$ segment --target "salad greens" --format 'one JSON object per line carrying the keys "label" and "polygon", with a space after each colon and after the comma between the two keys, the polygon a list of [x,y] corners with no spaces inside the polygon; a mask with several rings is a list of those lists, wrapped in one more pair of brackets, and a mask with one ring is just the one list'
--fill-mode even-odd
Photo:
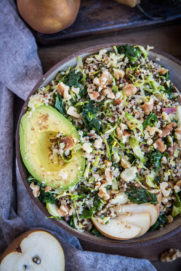
{"label": "salad greens", "polygon": [[157,198],[157,196],[155,194],[151,193],[147,190],[141,187],[137,187],[133,185],[132,184],[127,192],[126,190],[126,194],[131,202],[139,204],[145,203],[150,202],[148,203],[156,204],[158,203]]}

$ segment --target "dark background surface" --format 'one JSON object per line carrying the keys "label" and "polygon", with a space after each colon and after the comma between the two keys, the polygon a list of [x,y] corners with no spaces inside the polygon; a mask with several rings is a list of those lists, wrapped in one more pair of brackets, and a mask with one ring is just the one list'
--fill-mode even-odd
{"label": "dark background surface", "polygon": [[163,23],[171,21],[175,19],[181,18],[181,3],[177,0],[141,0],[141,8],[145,11],[145,15],[138,7],[132,8],[127,6],[121,5],[115,1],[105,0],[82,0],[77,20],[72,26],[65,30],[55,34],[47,35],[34,32],[38,42],[45,45],[52,44],[56,44],[63,39],[68,38],[78,37],[82,36],[108,32],[118,30],[122,30],[133,29],[148,25],[154,25]]}

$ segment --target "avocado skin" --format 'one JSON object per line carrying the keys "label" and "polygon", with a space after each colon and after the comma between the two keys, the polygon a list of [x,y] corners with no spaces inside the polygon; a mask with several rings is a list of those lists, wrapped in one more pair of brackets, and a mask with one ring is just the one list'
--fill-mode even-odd
{"label": "avocado skin", "polygon": [[56,134],[61,133],[65,136],[71,135],[74,140],[79,140],[79,135],[76,129],[71,122],[67,119],[54,108],[50,106],[42,105],[33,109],[35,110],[27,111],[22,117],[20,123],[19,133],[20,141],[20,151],[23,162],[29,172],[37,181],[53,188],[60,188],[63,190],[68,190],[72,186],[79,182],[80,178],[84,172],[85,164],[85,157],[84,159],[81,149],[73,153],[71,161],[68,163],[59,163],[61,164],[52,163],[49,157],[49,136],[54,137]]}

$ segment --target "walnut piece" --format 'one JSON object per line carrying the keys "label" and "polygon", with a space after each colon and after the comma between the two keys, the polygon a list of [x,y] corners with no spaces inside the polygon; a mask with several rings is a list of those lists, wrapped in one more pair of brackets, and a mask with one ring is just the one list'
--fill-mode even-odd
{"label": "walnut piece", "polygon": [[161,254],[160,259],[162,262],[171,262],[179,258],[181,258],[181,251],[179,249],[173,248],[168,249],[170,250],[165,251]]}

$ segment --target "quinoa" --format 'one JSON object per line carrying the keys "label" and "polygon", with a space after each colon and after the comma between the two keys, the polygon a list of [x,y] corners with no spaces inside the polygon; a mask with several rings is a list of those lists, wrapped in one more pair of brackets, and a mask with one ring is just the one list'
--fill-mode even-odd
{"label": "quinoa", "polygon": [[[181,202],[180,198],[181,184],[181,144],[181,127],[179,111],[178,93],[169,77],[169,71],[149,58],[149,51],[140,46],[123,45],[114,47],[108,50],[104,49],[83,59],[78,57],[76,66],[57,73],[56,77],[45,87],[40,88],[29,100],[29,110],[33,110],[37,106],[41,104],[51,105],[73,123],[79,134],[79,142],[72,144],[70,149],[65,149],[65,143],[60,132],[50,151],[50,160],[57,152],[61,159],[67,160],[71,158],[71,152],[75,147],[82,149],[86,164],[85,171],[77,184],[66,191],[61,191],[60,187],[52,189],[42,185],[32,177],[29,182],[41,186],[39,199],[42,200],[41,191],[50,195],[59,211],[59,216],[73,227],[80,231],[95,232],[91,218],[95,216],[99,217],[107,224],[111,218],[116,217],[115,207],[121,204],[126,204],[134,201],[133,193],[135,188],[141,192],[148,191],[151,199],[143,199],[157,205],[157,195],[161,195],[159,223],[153,228],[156,229],[172,222],[174,217],[181,212]],[[140,198],[137,203],[142,203]]]}

